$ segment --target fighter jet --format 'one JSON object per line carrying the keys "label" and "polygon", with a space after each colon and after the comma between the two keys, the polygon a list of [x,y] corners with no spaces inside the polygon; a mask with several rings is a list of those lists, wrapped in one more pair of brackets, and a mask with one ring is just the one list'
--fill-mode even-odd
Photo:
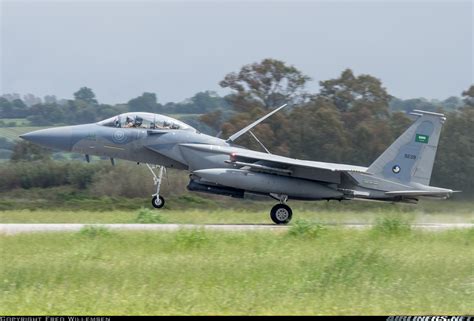
{"label": "fighter jet", "polygon": [[[164,167],[189,171],[189,180],[188,190],[242,198],[249,193],[269,196],[278,202],[270,211],[271,220],[277,224],[288,224],[292,217],[292,209],[286,204],[291,200],[371,200],[394,202],[416,203],[419,198],[448,198],[454,190],[429,186],[432,171],[442,126],[446,119],[443,114],[417,110],[411,113],[417,120],[368,167],[297,159],[271,154],[250,130],[287,105],[283,105],[234,134],[225,140],[204,134],[182,122],[164,115],[140,112],[132,112],[121,114],[97,123],[44,129],[24,134],[21,138],[50,148],[85,154],[87,161],[93,155],[110,157],[113,164],[115,158],[147,164],[153,177],[156,188],[151,204],[156,208],[162,208],[166,201],[160,193],[160,187]],[[260,143],[266,152],[254,151],[234,144],[238,138],[248,132]]]}

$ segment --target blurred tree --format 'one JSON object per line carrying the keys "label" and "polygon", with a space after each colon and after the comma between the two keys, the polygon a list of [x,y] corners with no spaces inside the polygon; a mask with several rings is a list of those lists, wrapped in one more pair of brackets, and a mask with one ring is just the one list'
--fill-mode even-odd
{"label": "blurred tree", "polygon": [[206,91],[204,92],[200,92],[194,95],[191,99],[192,104],[194,105],[194,109],[195,113],[205,113],[214,111],[219,108],[225,107],[225,101],[214,92],[210,91]]}
{"label": "blurred tree", "polygon": [[14,146],[14,143],[6,138],[0,137],[0,149],[12,150]]}
{"label": "blurred tree", "polygon": [[64,109],[60,106],[56,104],[42,104],[40,105],[35,105],[30,108],[30,114],[27,118],[31,123],[32,125],[37,126],[42,126],[53,125],[58,124],[63,122],[65,118],[64,115]]}
{"label": "blurred tree", "polygon": [[131,99],[128,103],[130,112],[157,112],[158,107],[157,102],[157,98],[155,93],[144,92],[141,96]]}
{"label": "blurred tree", "polygon": [[322,161],[339,162],[343,160],[348,149],[348,143],[347,134],[338,109],[330,102],[324,99],[318,98],[303,106],[294,108],[290,115],[291,120],[289,124],[290,128],[289,144],[291,157]]}
{"label": "blurred tree", "polygon": [[350,141],[350,157],[347,158],[347,161],[353,164],[364,166],[370,165],[384,150],[390,146],[396,138],[393,134],[389,121],[385,119],[380,119],[372,116],[371,111],[367,107],[350,113],[352,120],[348,121],[346,116],[345,123],[348,129],[348,137]]}
{"label": "blurred tree", "polygon": [[[424,98],[418,98],[402,100],[403,99],[393,98],[390,102],[390,110],[395,111],[411,112],[416,109],[427,111],[434,111],[442,105],[431,102]],[[447,102],[452,104],[452,101]]]}
{"label": "blurred tree", "polygon": [[162,108],[166,113],[183,114],[202,114],[212,112],[218,109],[224,110],[229,109],[229,105],[225,99],[221,97],[216,93],[212,91],[206,91],[204,92],[198,92],[192,97],[182,102],[176,103],[168,103]]}
{"label": "blurred tree", "polygon": [[446,111],[453,111],[463,106],[464,105],[462,100],[458,97],[454,96],[451,96],[441,102],[441,107]]}
{"label": "blurred tree", "polygon": [[70,165],[66,167],[66,173],[67,181],[71,184],[80,189],[84,189],[88,187],[92,183],[94,176],[99,172],[101,164],[94,164],[88,166],[73,164],[67,164]]}
{"label": "blurred tree", "polygon": [[17,118],[21,118],[26,117],[26,116],[28,112],[28,106],[20,99],[16,99],[12,101],[13,108],[14,108],[12,117]]}
{"label": "blurred tree", "polygon": [[11,93],[13,94],[4,94],[1,96],[11,102],[12,101],[17,99],[21,100],[21,98],[20,94],[16,93]]}
{"label": "blurred tree", "polygon": [[[69,108],[66,113],[70,115],[65,117],[65,119],[70,119],[72,124],[78,124],[89,123],[94,122],[98,120],[96,116],[97,114],[97,107],[86,102],[82,100],[76,100],[72,101],[69,101]],[[74,109],[74,113],[70,112]]]}
{"label": "blurred tree", "polygon": [[37,104],[41,104],[42,102],[41,98],[37,97],[34,95],[30,93],[25,95],[24,95],[22,100],[26,106],[30,107]]}
{"label": "blurred tree", "polygon": [[9,100],[3,97],[0,97],[0,117],[3,118],[12,118],[14,107]]}
{"label": "blurred tree", "polygon": [[100,104],[96,110],[97,114],[96,119],[99,120],[103,120],[128,111],[128,106],[126,105],[115,105],[115,106],[104,104]]}
{"label": "blurred tree", "polygon": [[472,178],[474,173],[474,132],[473,128],[474,120],[474,106],[469,105],[457,112],[452,112],[447,115],[447,119],[441,134],[437,155],[433,170],[432,185],[444,187],[462,191],[459,197],[465,198],[474,196],[474,182]]}
{"label": "blurred tree", "polygon": [[91,88],[85,87],[83,87],[78,90],[78,91],[74,93],[74,96],[75,100],[81,100],[87,103],[88,104],[97,104],[97,100],[95,99],[95,95]]}
{"label": "blurred tree", "polygon": [[44,103],[47,104],[57,103],[57,99],[55,95],[47,95],[45,96],[44,97]]}
{"label": "blurred tree", "polygon": [[353,109],[362,108],[368,109],[372,115],[380,118],[384,118],[388,116],[388,107],[391,97],[383,86],[380,80],[370,75],[360,75],[356,78],[351,69],[344,70],[339,78],[320,82],[321,89],[319,96],[327,98],[342,112],[346,112]]}
{"label": "blurred tree", "polygon": [[293,66],[290,66],[281,61],[273,59],[265,59],[258,63],[249,64],[242,67],[239,73],[232,72],[226,75],[224,79],[219,83],[221,87],[233,89],[235,93],[229,96],[231,104],[236,110],[243,111],[247,111],[255,107],[260,107],[266,109],[271,109],[279,106],[285,103],[294,103],[301,102],[306,96],[304,90],[305,85],[311,78],[305,75]]}
{"label": "blurred tree", "polygon": [[467,106],[474,106],[474,85],[471,85],[470,88],[463,92],[462,95],[464,97],[464,101]]}
{"label": "blurred tree", "polygon": [[411,124],[413,122],[407,117],[405,113],[399,112],[395,112],[393,113],[392,113],[389,121],[389,125],[391,128],[392,132],[392,136],[395,138],[399,137]]}
{"label": "blurred tree", "polygon": [[213,98],[219,97],[214,93],[209,91],[205,91],[207,92],[200,92],[194,95],[191,99],[191,101],[194,105],[195,109],[197,113],[205,113],[212,110],[215,110],[220,107],[219,105],[219,101]]}
{"label": "blurred tree", "polygon": [[5,118],[21,118],[25,117],[28,113],[28,108],[23,102],[21,99],[16,99],[10,100],[6,99],[8,98],[0,97],[0,117]]}
{"label": "blurred tree", "polygon": [[[225,97],[233,108],[238,113],[222,125],[223,137],[227,137],[238,130],[249,124],[272,109],[286,103],[303,103],[308,96],[304,89],[306,84],[311,78],[294,67],[276,59],[265,59],[258,63],[249,64],[242,67],[239,73],[231,72],[219,83],[221,87],[235,90],[232,94]],[[253,133],[259,138],[272,153],[278,153],[287,156],[289,152],[288,139],[288,120],[285,112],[280,112],[253,129]],[[239,138],[239,144],[251,148],[262,149],[258,143],[248,134]]]}
{"label": "blurred tree", "polygon": [[394,133],[397,129],[398,124],[402,119],[398,115],[394,122],[390,121],[389,103],[392,97],[389,95],[379,79],[369,75],[363,75],[355,76],[351,69],[345,69],[339,78],[320,82],[321,88],[320,92],[316,97],[321,99],[325,99],[332,103],[341,113],[341,119],[344,124],[349,142],[346,155],[345,162],[349,162],[360,165],[367,166],[372,162],[395,140]]}
{"label": "blurred tree", "polygon": [[51,154],[50,150],[29,142],[21,140],[16,143],[13,148],[13,152],[10,159],[11,162],[24,161],[47,160],[51,160]]}
{"label": "blurred tree", "polygon": [[205,114],[201,116],[200,116],[199,120],[207,125],[213,129],[217,132],[220,131],[220,128],[223,122],[223,114],[221,110],[216,110],[216,111]]}

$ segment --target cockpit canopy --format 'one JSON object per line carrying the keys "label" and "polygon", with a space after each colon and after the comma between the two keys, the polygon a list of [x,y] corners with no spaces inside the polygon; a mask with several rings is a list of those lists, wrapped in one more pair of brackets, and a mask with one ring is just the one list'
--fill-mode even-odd
{"label": "cockpit canopy", "polygon": [[121,114],[99,122],[96,124],[103,126],[121,128],[132,128],[155,129],[159,130],[163,129],[178,130],[189,130],[196,131],[194,128],[180,121],[173,118],[158,114],[149,113],[141,112],[130,112],[128,113]]}

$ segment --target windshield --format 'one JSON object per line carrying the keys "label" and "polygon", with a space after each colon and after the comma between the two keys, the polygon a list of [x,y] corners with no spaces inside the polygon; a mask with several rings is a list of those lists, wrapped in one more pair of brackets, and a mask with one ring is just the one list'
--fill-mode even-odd
{"label": "windshield", "polygon": [[130,112],[115,116],[97,123],[102,126],[121,128],[133,128],[156,129],[162,129],[191,130],[195,131],[194,128],[180,121],[173,118],[158,114],[138,112],[136,113]]}

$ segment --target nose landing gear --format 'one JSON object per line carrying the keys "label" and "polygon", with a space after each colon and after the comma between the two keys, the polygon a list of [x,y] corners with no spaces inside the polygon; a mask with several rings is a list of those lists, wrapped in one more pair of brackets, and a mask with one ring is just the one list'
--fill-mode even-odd
{"label": "nose landing gear", "polygon": [[[163,166],[158,166],[153,167],[148,164],[146,164],[153,176],[154,185],[156,185],[156,193],[152,195],[153,197],[151,202],[153,207],[157,209],[158,209],[162,208],[165,204],[165,200],[160,194],[160,190],[162,177],[164,170],[165,172],[165,167]],[[159,173],[157,176],[153,169],[154,168],[159,168]]]}

